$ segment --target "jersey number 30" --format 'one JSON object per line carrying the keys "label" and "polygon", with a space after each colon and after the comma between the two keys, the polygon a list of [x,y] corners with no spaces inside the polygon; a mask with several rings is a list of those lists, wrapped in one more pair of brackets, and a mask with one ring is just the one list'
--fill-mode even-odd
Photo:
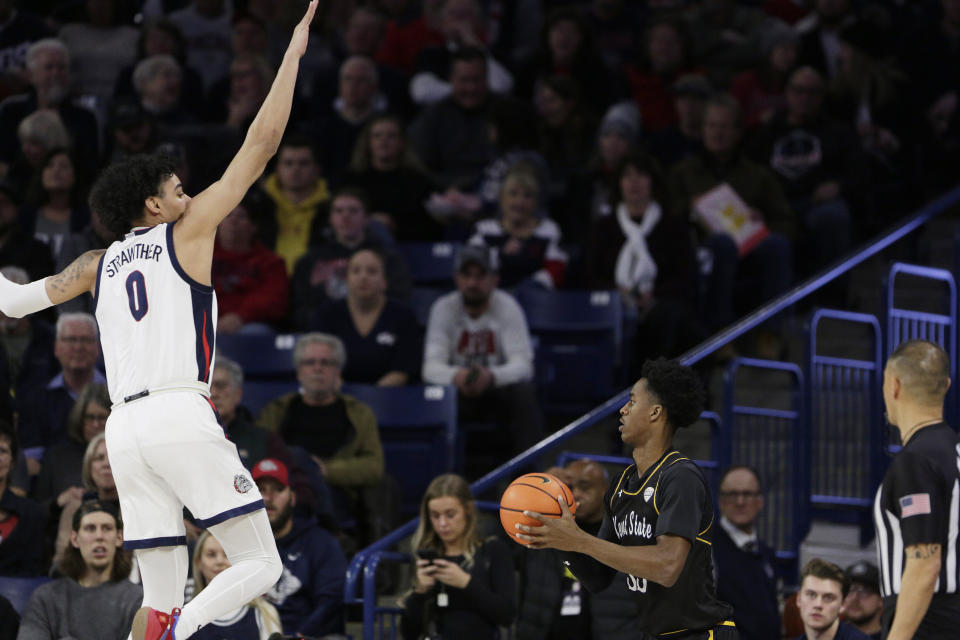
{"label": "jersey number 30", "polygon": [[144,275],[139,271],[133,271],[126,279],[125,286],[128,298],[129,308],[134,319],[139,322],[146,314],[148,310],[148,302]]}

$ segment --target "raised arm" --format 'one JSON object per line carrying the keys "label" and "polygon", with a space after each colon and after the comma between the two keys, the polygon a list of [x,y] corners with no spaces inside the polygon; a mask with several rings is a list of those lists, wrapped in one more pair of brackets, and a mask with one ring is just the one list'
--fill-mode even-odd
{"label": "raised arm", "polygon": [[83,254],[61,272],[55,275],[23,285],[11,282],[0,273],[0,312],[10,317],[19,318],[45,309],[53,305],[68,301],[86,292],[93,293],[98,265],[104,250],[93,250]]}
{"label": "raised arm", "polygon": [[262,173],[269,159],[276,153],[289,118],[300,59],[304,55],[308,42],[310,24],[314,15],[318,0],[311,0],[302,19],[295,28],[288,47],[270,90],[248,130],[242,146],[220,179],[195,197],[182,219],[178,222],[175,239],[180,242],[182,238],[205,236],[212,238],[218,225],[237,205],[250,187]]}

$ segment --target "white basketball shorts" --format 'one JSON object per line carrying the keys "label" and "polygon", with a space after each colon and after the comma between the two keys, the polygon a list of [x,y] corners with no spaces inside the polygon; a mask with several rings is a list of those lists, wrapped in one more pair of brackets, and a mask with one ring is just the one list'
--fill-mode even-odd
{"label": "white basketball shorts", "polygon": [[188,508],[200,527],[205,528],[264,507],[261,495],[248,470],[242,465],[235,445],[226,438],[209,399],[194,390],[160,392],[117,406],[107,420],[106,440],[109,459],[119,496],[124,527],[124,548],[138,549],[186,544],[183,505]]}

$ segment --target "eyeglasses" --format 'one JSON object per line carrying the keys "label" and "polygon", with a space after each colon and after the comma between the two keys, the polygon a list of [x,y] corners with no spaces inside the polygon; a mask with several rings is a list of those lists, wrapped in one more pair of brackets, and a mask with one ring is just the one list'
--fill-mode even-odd
{"label": "eyeglasses", "polygon": [[330,358],[310,358],[306,359],[303,359],[299,361],[297,366],[306,366],[308,367],[319,366],[327,368],[338,368],[341,366],[338,360]]}
{"label": "eyeglasses", "polygon": [[761,492],[751,491],[720,491],[719,498],[727,500],[737,500],[741,499],[746,500],[755,499],[761,496]]}

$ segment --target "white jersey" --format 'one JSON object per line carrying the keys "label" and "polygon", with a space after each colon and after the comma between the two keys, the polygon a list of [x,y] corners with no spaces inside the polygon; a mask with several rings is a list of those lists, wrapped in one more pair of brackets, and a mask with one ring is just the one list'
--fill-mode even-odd
{"label": "white jersey", "polygon": [[111,401],[117,403],[143,392],[175,387],[194,388],[207,395],[214,358],[217,303],[213,288],[195,281],[183,271],[175,255],[172,224],[161,224],[154,227],[134,230],[107,248],[98,267],[94,309],[100,330],[100,337]]}

